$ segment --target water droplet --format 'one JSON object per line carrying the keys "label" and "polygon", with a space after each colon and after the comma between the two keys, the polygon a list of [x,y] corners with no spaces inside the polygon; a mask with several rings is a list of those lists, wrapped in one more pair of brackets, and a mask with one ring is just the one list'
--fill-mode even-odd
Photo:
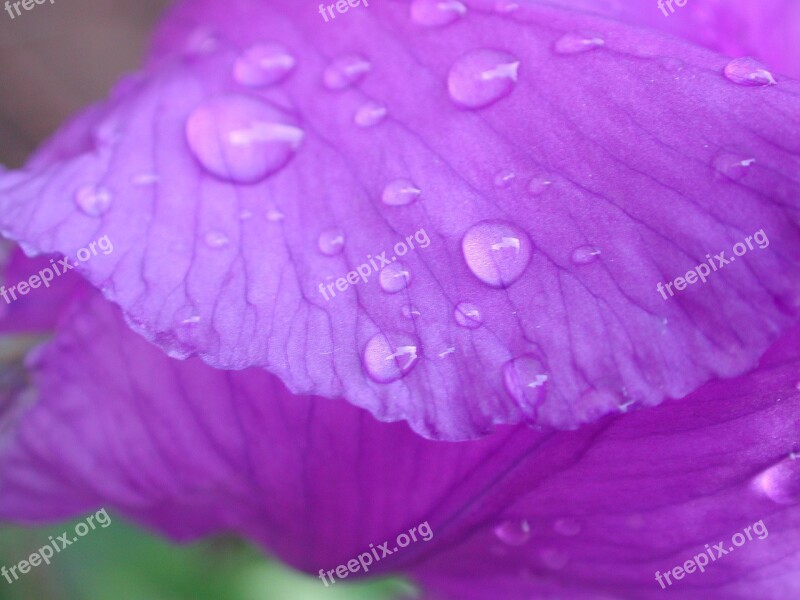
{"label": "water droplet", "polygon": [[323,76],[324,85],[330,90],[336,91],[345,89],[354,85],[360,81],[371,68],[371,63],[364,58],[358,55],[347,55],[336,59],[325,69]]}
{"label": "water droplet", "polygon": [[572,252],[571,259],[574,263],[583,265],[584,264],[588,264],[596,260],[601,253],[599,249],[593,246],[585,245],[577,248]]}
{"label": "water droplet", "polygon": [[212,230],[205,233],[204,240],[206,245],[212,248],[222,248],[228,245],[230,241],[227,235],[220,231],[216,230]]}
{"label": "water droplet", "polygon": [[401,308],[401,312],[404,317],[408,319],[413,319],[419,316],[421,316],[421,312],[415,306],[411,305],[405,305]]}
{"label": "water droplet", "polygon": [[361,127],[370,127],[379,124],[385,117],[387,113],[387,109],[385,105],[374,101],[370,101],[360,106],[354,117],[354,122]]}
{"label": "water droplet", "polygon": [[539,359],[531,354],[526,354],[509,361],[503,366],[503,376],[505,387],[510,396],[522,406],[536,407],[543,401],[546,394],[546,384],[548,380],[548,376]]}
{"label": "water droplet", "polygon": [[282,45],[274,43],[253,45],[238,57],[234,65],[233,76],[236,82],[247,87],[264,87],[280,82],[292,71],[296,63],[295,59]]}
{"label": "water droplet", "polygon": [[551,570],[559,570],[564,568],[568,562],[568,556],[562,551],[555,548],[547,548],[540,551],[539,555],[544,565]]}
{"label": "water droplet", "polygon": [[795,386],[795,387],[799,392],[800,390],[800,381],[798,381]]}
{"label": "water droplet", "polygon": [[421,191],[414,183],[407,179],[397,179],[389,183],[383,190],[382,199],[383,203],[390,206],[402,206],[410,204],[417,200],[421,193]]}
{"label": "water droplet", "polygon": [[496,0],[494,7],[495,11],[502,14],[508,14],[514,12],[519,9],[519,4],[511,0]]}
{"label": "water droplet", "polygon": [[304,132],[291,117],[276,108],[257,99],[239,95],[229,95],[214,98],[204,102],[193,111],[187,121],[186,132],[188,143],[193,154],[204,168],[218,178],[239,183],[255,183],[280,170],[292,157],[303,140]]}
{"label": "water droplet", "polygon": [[267,220],[271,222],[277,222],[281,221],[285,218],[285,214],[281,211],[276,209],[269,209],[266,214]]}
{"label": "water droplet", "polygon": [[472,51],[457,59],[449,71],[448,80],[448,88],[451,99],[458,105],[468,108],[479,108],[487,106],[507,96],[513,89],[517,80],[520,61],[508,53],[489,49],[480,49]]}
{"label": "water droplet", "polygon": [[94,217],[98,217],[106,213],[110,206],[112,201],[112,195],[106,188],[89,184],[83,186],[78,189],[75,195],[75,202],[78,207],[84,214]]}
{"label": "water droplet", "polygon": [[247,220],[251,219],[253,216],[253,212],[249,210],[245,209],[244,209],[240,211],[239,216],[240,220],[244,221]]}
{"label": "water droplet", "polygon": [[447,25],[457,20],[465,15],[467,11],[466,6],[457,0],[413,0],[410,9],[412,21],[420,25],[430,27],[438,27]]}
{"label": "water droplet", "polygon": [[414,336],[402,334],[380,334],[375,335],[367,342],[363,354],[364,366],[369,376],[378,383],[388,383],[399,379],[406,375],[416,364],[418,358],[419,342]]}
{"label": "water droplet", "polygon": [[508,287],[522,275],[531,260],[532,245],[527,233],[511,223],[496,221],[483,221],[471,227],[466,233],[462,241],[462,251],[469,269],[480,280],[490,286],[500,288]]}
{"label": "water droplet", "polygon": [[455,347],[449,347],[443,351],[438,354],[439,359],[443,359],[445,358],[449,355],[455,353]]}
{"label": "water droplet", "polygon": [[320,235],[318,241],[318,247],[322,253],[328,256],[333,256],[341,253],[344,247],[345,238],[343,232],[339,229],[334,228],[323,231]]}
{"label": "water droplet", "polygon": [[528,192],[534,196],[538,196],[544,193],[553,183],[552,178],[541,175],[533,178],[530,182],[528,186]]}
{"label": "water droplet", "polygon": [[191,316],[181,320],[182,325],[183,324],[196,324],[200,322],[202,318],[198,315],[193,315]]}
{"label": "water droplet", "polygon": [[404,289],[410,284],[411,278],[410,272],[400,263],[393,263],[381,270],[379,276],[379,281],[382,289],[389,293],[396,293]]}
{"label": "water droplet", "polygon": [[598,35],[579,32],[572,32],[564,35],[556,41],[554,48],[557,53],[562,54],[576,54],[586,52],[600,47],[604,45],[604,40]]}
{"label": "water droplet", "polygon": [[510,170],[502,170],[495,175],[494,179],[494,183],[496,187],[501,188],[506,188],[512,183],[516,176],[514,172]]}
{"label": "water droplet", "polygon": [[728,63],[724,70],[725,77],[736,84],[748,86],[759,86],[774,85],[777,83],[772,74],[760,63],[752,58],[744,57],[735,59]]}
{"label": "water droplet", "polygon": [[531,534],[530,526],[527,520],[508,520],[494,527],[494,533],[499,540],[508,545],[515,546],[520,546],[526,544],[530,538]]}
{"label": "water droplet", "polygon": [[219,43],[215,35],[209,28],[203,27],[198,27],[189,35],[184,45],[184,53],[188,55],[202,55],[211,53],[218,47]]}
{"label": "water droplet", "polygon": [[579,534],[582,528],[579,522],[573,518],[560,518],[555,521],[553,527],[555,532],[561,535],[568,536],[574,536]]}
{"label": "water droplet", "polygon": [[745,158],[727,153],[723,153],[714,158],[713,165],[717,173],[735,181],[741,179],[746,175],[748,168],[756,162],[755,158]]}
{"label": "water droplet", "polygon": [[467,302],[461,302],[456,307],[454,313],[454,317],[457,323],[461,326],[470,329],[478,329],[483,323],[483,319],[479,308],[474,304]]}
{"label": "water droplet", "polygon": [[140,186],[153,185],[157,184],[160,180],[160,176],[154,173],[142,173],[135,175],[131,178],[131,182],[135,185]]}
{"label": "water droplet", "polygon": [[794,455],[783,459],[757,476],[754,481],[756,488],[774,502],[783,505],[790,505],[800,502],[800,460]]}

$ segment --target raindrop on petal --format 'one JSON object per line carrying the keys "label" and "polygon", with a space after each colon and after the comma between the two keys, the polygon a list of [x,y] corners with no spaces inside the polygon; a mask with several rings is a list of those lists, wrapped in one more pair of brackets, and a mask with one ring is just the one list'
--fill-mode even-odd
{"label": "raindrop on petal", "polygon": [[358,55],[348,55],[335,59],[325,70],[323,76],[323,81],[326,88],[335,91],[343,90],[356,84],[363,78],[365,74],[371,70],[371,63],[364,58]]}
{"label": "raindrop on petal", "polygon": [[487,106],[507,96],[513,89],[517,81],[520,61],[506,52],[486,49],[480,49],[472,51],[457,59],[449,71],[448,80],[448,88],[451,99],[458,105],[468,108],[479,108]]}
{"label": "raindrop on petal", "polygon": [[410,284],[411,276],[410,272],[400,263],[392,263],[380,271],[379,278],[380,285],[383,290],[389,293],[396,293],[404,289]]}
{"label": "raindrop on petal", "polygon": [[334,228],[323,231],[320,235],[318,241],[318,247],[322,253],[328,256],[333,256],[341,253],[344,247],[345,238],[343,232],[339,229]]}
{"label": "raindrop on petal", "polygon": [[579,522],[573,518],[560,518],[555,521],[553,527],[555,532],[565,536],[574,536],[579,534],[582,528]]}
{"label": "raindrop on petal", "polygon": [[363,105],[357,110],[353,121],[360,127],[370,127],[379,124],[385,117],[387,113],[387,109],[385,105],[374,101],[369,101]]}
{"label": "raindrop on petal", "polygon": [[447,25],[457,20],[465,15],[467,11],[466,6],[457,0],[413,0],[410,8],[412,21],[420,25],[430,27],[437,27]]}
{"label": "raindrop on petal", "polygon": [[577,248],[572,252],[571,259],[573,263],[582,265],[584,264],[588,264],[596,260],[601,253],[599,249],[593,246],[586,245]]}
{"label": "raindrop on petal", "polygon": [[218,248],[222,248],[226,246],[230,243],[229,237],[222,232],[216,230],[211,230],[205,234],[204,239],[205,242],[208,247],[217,249]]}
{"label": "raindrop on petal", "polygon": [[551,186],[553,182],[551,177],[545,176],[538,176],[533,178],[530,182],[528,186],[528,192],[534,196],[538,196],[544,193]]}
{"label": "raindrop on petal", "polygon": [[470,329],[478,329],[483,323],[483,319],[479,308],[474,304],[467,302],[461,302],[456,307],[454,311],[454,317],[458,325]]}
{"label": "raindrop on petal", "polygon": [[536,407],[543,401],[546,395],[546,385],[549,378],[540,360],[532,354],[527,354],[508,361],[503,368],[503,377],[505,387],[510,396],[516,400],[521,406]]}
{"label": "raindrop on petal", "polygon": [[759,86],[774,85],[777,83],[772,74],[760,63],[752,58],[744,57],[735,59],[728,63],[724,70],[725,77],[736,84],[748,86]]}
{"label": "raindrop on petal", "polygon": [[75,202],[77,206],[84,214],[94,217],[98,217],[106,213],[110,206],[112,201],[112,195],[106,188],[89,184],[80,187],[75,194]]}
{"label": "raindrop on petal", "polygon": [[462,251],[469,269],[477,278],[491,287],[500,288],[508,287],[518,279],[528,267],[532,253],[532,244],[526,232],[511,223],[498,221],[484,221],[471,227],[466,233],[462,241]]}
{"label": "raindrop on petal", "polygon": [[564,35],[556,41],[554,48],[557,53],[562,54],[576,54],[586,52],[600,47],[604,45],[604,40],[598,35],[575,32],[571,32]]}
{"label": "raindrop on petal", "polygon": [[410,204],[417,200],[422,191],[412,182],[406,179],[398,179],[390,182],[383,190],[382,199],[383,203],[390,206],[402,206]]}
{"label": "raindrop on petal", "polygon": [[531,531],[529,521],[522,519],[520,520],[508,520],[494,527],[493,532],[499,540],[508,545],[515,546],[521,546],[528,542],[531,536]]}
{"label": "raindrop on petal", "polygon": [[510,170],[502,170],[496,174],[494,178],[494,182],[495,186],[499,188],[503,188],[507,187],[512,183],[516,176],[514,172]]}
{"label": "raindrop on petal", "polygon": [[794,453],[767,469],[755,478],[754,483],[756,489],[778,504],[789,505],[800,502],[800,460]]}
{"label": "raindrop on petal", "polygon": [[745,158],[727,153],[723,153],[714,158],[713,166],[716,172],[723,176],[733,180],[740,180],[746,175],[748,168],[756,162],[755,158]]}
{"label": "raindrop on petal", "polygon": [[234,65],[233,75],[236,82],[247,87],[265,87],[279,82],[287,76],[295,66],[296,62],[293,56],[280,44],[269,43],[267,44],[259,44],[252,46],[239,56]]}
{"label": "raindrop on petal", "polygon": [[363,363],[366,371],[373,380],[379,383],[388,383],[399,379],[406,375],[416,364],[419,357],[419,342],[414,336],[403,334],[385,334],[379,333],[370,338],[364,349],[363,356]]}

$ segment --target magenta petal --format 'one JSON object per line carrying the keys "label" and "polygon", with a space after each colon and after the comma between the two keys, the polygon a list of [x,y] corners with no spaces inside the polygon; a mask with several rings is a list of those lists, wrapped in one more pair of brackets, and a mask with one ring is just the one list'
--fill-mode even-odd
{"label": "magenta petal", "polygon": [[434,538],[416,543],[374,565],[369,575],[400,571],[417,579],[433,597],[460,599],[597,598],[599,590],[614,598],[650,598],[663,593],[654,577],[761,520],[769,537],[752,541],[671,589],[684,598],[792,598],[800,593],[796,572],[800,558],[799,461],[791,458],[800,438],[800,388],[800,329],[784,339],[767,355],[758,371],[737,379],[708,384],[686,399],[591,425],[577,432],[537,433],[523,426],[505,428],[477,442],[435,443],[411,433],[405,425],[380,423],[365,412],[338,401],[289,395],[275,377],[259,369],[233,372],[212,369],[197,359],[181,361],[169,358],[128,329],[117,309],[97,296],[89,302],[75,303],[69,326],[30,361],[40,400],[28,409],[0,453],[0,518],[37,522],[70,516],[101,505],[119,511],[184,541],[220,529],[244,534],[308,573],[331,569],[421,523],[428,522]]}
{"label": "magenta petal", "polygon": [[[77,121],[22,173],[0,176],[0,223],[12,236],[42,250],[69,254],[101,235],[110,235],[116,252],[81,266],[86,276],[122,307],[130,324],[175,357],[197,356],[219,368],[263,367],[279,376],[294,392],[346,398],[384,421],[407,420],[414,430],[434,439],[462,439],[484,434],[496,424],[531,423],[570,429],[609,413],[685,395],[709,379],[739,375],[797,318],[800,299],[798,212],[800,193],[800,85],[785,79],[774,85],[754,66],[755,86],[739,85],[722,73],[730,60],[675,40],[598,18],[535,4],[501,15],[474,10],[434,30],[412,19],[403,3],[375,3],[332,23],[294,3],[198,1],[181,4],[164,25],[155,56],[142,78],[124,81],[108,105]],[[770,240],[712,277],[665,300],[655,286],[680,276],[759,231]],[[253,56],[267,56],[264,78],[252,75]],[[390,267],[375,271],[384,250]]]}

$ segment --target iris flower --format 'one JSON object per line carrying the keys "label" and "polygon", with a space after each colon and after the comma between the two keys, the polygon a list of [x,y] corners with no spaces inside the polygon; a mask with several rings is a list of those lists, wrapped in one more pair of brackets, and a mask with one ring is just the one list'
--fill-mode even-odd
{"label": "iris flower", "polygon": [[[769,0],[758,5],[722,0],[656,2],[388,0],[315,5],[286,0],[187,0],[172,7],[157,30],[146,65],[119,83],[108,99],[73,118],[20,169],[0,174],[0,227],[29,254],[73,256],[103,236],[114,250],[77,263],[82,281],[70,273],[6,306],[3,328],[11,336],[49,334],[25,359],[8,358],[0,478],[0,517],[18,522],[46,522],[109,506],[180,541],[227,530],[249,537],[293,567],[317,576],[424,522],[434,537],[396,550],[349,577],[405,573],[431,598],[650,598],[671,590],[685,598],[788,598],[800,593],[800,327],[800,82],[800,16],[796,2]],[[15,253],[8,259],[6,288],[48,266]],[[728,541],[758,522],[765,533],[733,548]],[[673,574],[705,551],[708,567]]]}

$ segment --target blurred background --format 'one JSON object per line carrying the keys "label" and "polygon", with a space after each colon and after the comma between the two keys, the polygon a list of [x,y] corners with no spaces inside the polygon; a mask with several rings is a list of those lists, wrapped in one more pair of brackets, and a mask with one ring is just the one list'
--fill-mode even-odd
{"label": "blurred background", "polygon": [[[0,577],[0,600],[315,600],[359,600],[408,597],[411,588],[396,579],[357,584],[339,583],[327,589],[318,579],[301,575],[267,558],[263,552],[234,537],[218,537],[187,546],[174,545],[112,514],[111,526],[93,531],[53,557],[50,565],[40,565],[11,584]],[[35,6],[12,20],[0,1],[0,164],[13,168],[21,166],[32,151],[72,114],[105,96],[122,74],[136,70],[146,51],[150,32],[168,2],[164,0],[56,0]],[[13,566],[66,530],[73,530],[78,520],[49,527],[23,528],[0,523],[0,566]]]}

